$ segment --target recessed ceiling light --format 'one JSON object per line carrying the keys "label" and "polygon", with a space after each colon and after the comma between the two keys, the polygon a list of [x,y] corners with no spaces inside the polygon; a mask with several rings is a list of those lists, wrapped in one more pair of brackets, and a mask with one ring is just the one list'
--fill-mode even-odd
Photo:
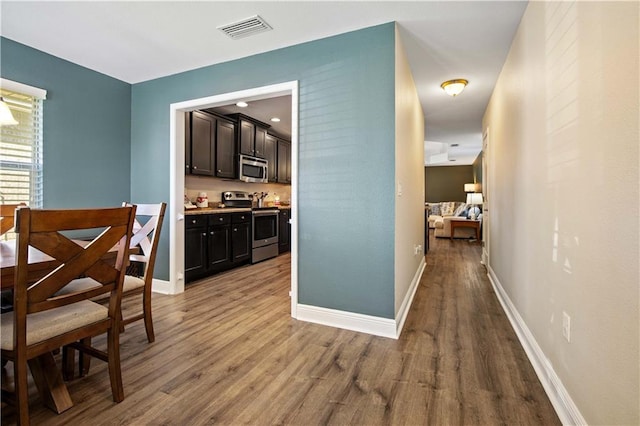
{"label": "recessed ceiling light", "polygon": [[276,117],[272,117],[270,121],[275,122],[279,122],[281,121],[280,118]]}
{"label": "recessed ceiling light", "polygon": [[248,105],[249,104],[243,101],[240,101],[236,103],[236,106],[243,108],[247,107]]}

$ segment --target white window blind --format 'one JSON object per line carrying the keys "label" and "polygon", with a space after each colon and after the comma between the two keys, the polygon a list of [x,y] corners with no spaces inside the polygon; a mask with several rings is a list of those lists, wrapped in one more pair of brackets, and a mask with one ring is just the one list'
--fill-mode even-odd
{"label": "white window blind", "polygon": [[32,207],[41,208],[43,203],[42,152],[42,105],[46,92],[39,89],[2,79],[1,83],[0,94],[9,107],[18,124],[11,126],[0,126],[0,204],[12,204],[24,202]]}

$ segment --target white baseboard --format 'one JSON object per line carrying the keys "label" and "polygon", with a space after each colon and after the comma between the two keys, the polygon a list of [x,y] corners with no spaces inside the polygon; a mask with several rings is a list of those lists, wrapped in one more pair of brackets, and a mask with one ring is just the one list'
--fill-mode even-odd
{"label": "white baseboard", "polygon": [[396,339],[399,337],[426,265],[424,258],[423,258],[418,268],[407,293],[400,308],[395,320],[391,319],[314,306],[301,304],[297,304],[297,312],[296,319],[303,321],[370,334],[378,336]]}
{"label": "white baseboard", "polygon": [[163,294],[173,294],[171,290],[171,285],[169,281],[157,279],[155,277],[152,281],[152,292]]}
{"label": "white baseboard", "polygon": [[426,266],[425,258],[423,255],[421,261],[415,274],[409,289],[406,294],[402,304],[399,309],[396,315],[396,339],[400,337],[406,318],[408,314],[420,281],[423,273]]}
{"label": "white baseboard", "polygon": [[587,425],[586,421],[573,401],[554,369],[508,296],[491,267],[487,264],[488,275],[498,299],[502,306],[523,347],[557,414],[564,425]]}
{"label": "white baseboard", "polygon": [[337,310],[309,305],[297,304],[297,319],[299,320],[355,331],[362,332],[383,337],[396,338],[396,323],[394,319],[391,319]]}

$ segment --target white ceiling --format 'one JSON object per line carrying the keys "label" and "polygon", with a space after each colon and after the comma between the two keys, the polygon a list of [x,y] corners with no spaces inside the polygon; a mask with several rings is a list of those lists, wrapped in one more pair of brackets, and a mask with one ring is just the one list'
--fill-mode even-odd
{"label": "white ceiling", "polygon": [[[153,2],[133,1],[105,2],[83,1],[67,2],[13,1],[1,0],[0,5],[0,34],[5,37],[124,81],[135,83],[392,21],[397,21],[412,70],[425,116],[425,138],[445,145],[450,165],[470,164],[481,149],[481,118],[527,3],[523,1],[471,2],[446,1],[376,2],[354,1],[329,2],[325,1],[259,1],[202,1],[196,2],[174,1]],[[231,40],[215,27],[259,14],[274,30],[237,40]],[[470,84],[457,98],[448,97],[439,87],[441,82],[454,78],[467,78]],[[453,143],[459,144],[458,149],[447,149]]]}

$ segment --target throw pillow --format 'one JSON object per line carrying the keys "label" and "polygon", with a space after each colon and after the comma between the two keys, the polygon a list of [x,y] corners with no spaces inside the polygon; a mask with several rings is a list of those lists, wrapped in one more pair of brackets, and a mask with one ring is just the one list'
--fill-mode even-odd
{"label": "throw pillow", "polygon": [[431,215],[434,215],[441,216],[441,212],[440,205],[439,203],[431,203],[430,206]]}
{"label": "throw pillow", "polygon": [[456,216],[462,216],[462,213],[466,210],[468,210],[468,206],[467,205],[463,203],[464,204],[460,204],[455,210],[453,215]]}
{"label": "throw pillow", "polygon": [[450,216],[454,215],[455,207],[455,202],[442,202],[441,205],[441,212],[442,216]]}
{"label": "throw pillow", "polygon": [[465,209],[456,216],[460,217],[464,217],[467,218],[470,213],[470,210],[466,209]]}

